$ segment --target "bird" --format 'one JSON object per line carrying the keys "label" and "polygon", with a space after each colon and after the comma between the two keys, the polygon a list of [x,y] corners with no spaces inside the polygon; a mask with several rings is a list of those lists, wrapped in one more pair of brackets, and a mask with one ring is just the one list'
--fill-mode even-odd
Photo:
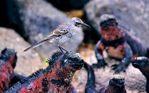
{"label": "bird", "polygon": [[63,50],[66,51],[66,49],[62,48],[61,45],[66,42],[75,35],[77,31],[80,27],[85,26],[89,28],[90,28],[90,26],[83,22],[80,18],[76,17],[72,17],[71,19],[66,22],[61,24],[54,30],[49,33],[47,37],[44,38],[44,39],[37,43],[33,45],[32,45],[24,50],[24,51],[28,51],[30,49],[35,48],[47,42],[51,43],[57,46],[58,46],[58,47],[62,52]]}

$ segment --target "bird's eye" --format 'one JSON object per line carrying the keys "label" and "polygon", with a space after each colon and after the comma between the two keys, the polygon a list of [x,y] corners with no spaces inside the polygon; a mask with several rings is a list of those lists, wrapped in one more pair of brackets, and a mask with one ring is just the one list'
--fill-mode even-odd
{"label": "bird's eye", "polygon": [[76,26],[80,25],[80,23],[76,22],[75,25]]}
{"label": "bird's eye", "polygon": [[75,26],[77,26],[77,23],[75,23]]}
{"label": "bird's eye", "polygon": [[69,32],[66,30],[60,30],[60,32],[65,33]]}
{"label": "bird's eye", "polygon": [[69,32],[66,30],[64,30],[64,32]]}

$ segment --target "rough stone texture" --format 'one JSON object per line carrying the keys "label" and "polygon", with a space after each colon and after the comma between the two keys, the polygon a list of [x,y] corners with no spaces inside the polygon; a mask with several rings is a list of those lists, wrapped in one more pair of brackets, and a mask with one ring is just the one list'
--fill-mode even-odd
{"label": "rough stone texture", "polygon": [[[29,41],[32,45],[33,44],[37,42],[38,42],[48,35],[50,31],[51,32],[54,29],[60,24],[64,22],[67,22],[69,18],[64,14],[55,8],[50,4],[47,2],[43,0],[17,0],[18,3],[20,8],[20,12],[22,20],[24,23],[25,30],[26,30],[29,36]],[[81,29],[80,30],[77,34],[77,37],[75,37],[70,41],[66,43],[64,47],[69,50],[73,51],[77,50],[78,47],[81,42],[82,42],[83,38],[83,33]],[[44,56],[48,56],[52,53],[58,49],[58,48],[50,44],[46,44],[38,48],[36,48],[39,53],[40,51],[40,55],[44,57]]]}
{"label": "rough stone texture", "polygon": [[[126,71],[126,73],[121,73],[125,78],[126,87],[127,93],[145,93],[146,78],[145,80],[145,78],[139,70],[135,68],[130,64],[130,65]],[[116,63],[117,65],[119,61],[111,58],[106,58],[106,62],[108,63],[108,67],[105,67],[105,69],[94,69],[96,78],[96,90],[98,90],[102,87],[108,85],[109,81],[112,76],[114,72],[110,70],[111,65]],[[86,70],[82,68],[74,77],[73,82],[73,86],[74,84],[77,89],[78,89],[79,93],[84,93],[84,89],[87,79],[87,74]],[[91,65],[92,64],[96,62],[96,60],[93,49],[94,49],[94,47],[89,45],[90,46],[86,45],[88,46],[84,46],[79,49],[79,52],[85,61]]]}
{"label": "rough stone texture", "polygon": [[16,49],[15,50],[17,53],[18,59],[17,64],[14,71],[19,74],[27,76],[34,72],[40,68],[41,68],[45,67],[41,61],[41,60],[38,53],[33,50],[32,50],[28,52],[23,52],[24,49],[28,46],[30,45],[25,41],[24,42],[23,38],[18,35],[14,30],[10,29],[8,29],[0,27],[0,51],[4,49],[5,47],[10,48]]}
{"label": "rough stone texture", "polygon": [[48,1],[54,5],[56,7],[62,10],[67,10],[76,9],[80,9],[84,7],[86,3],[90,1],[91,0],[46,0]]}
{"label": "rough stone texture", "polygon": [[19,9],[18,4],[17,6],[16,0],[0,0],[0,26],[11,28],[13,29],[26,39],[27,39],[27,35],[26,35],[24,30],[23,28],[23,24],[21,20],[21,17],[20,17],[18,9]]}
{"label": "rough stone texture", "polygon": [[87,18],[90,24],[95,28],[96,32],[100,37],[98,30],[99,32],[100,27],[99,26],[99,19],[101,15],[106,13],[115,15],[117,18],[120,25],[124,26],[129,29],[131,29],[131,32],[137,35],[148,45],[149,45],[148,39],[149,31],[148,32],[149,26],[146,24],[149,24],[149,19],[148,21],[149,15],[149,1],[147,0],[114,0],[92,0],[85,6],[85,10]]}
{"label": "rough stone texture", "polygon": [[[108,0],[92,0],[85,6],[85,10],[87,18],[90,24],[91,25],[95,28],[96,32],[100,37],[100,34],[99,19],[101,15],[106,13],[115,15],[118,20],[119,24],[129,29],[131,29],[130,32],[135,35],[139,37],[142,41],[142,42],[148,46],[149,46],[148,37],[149,33],[148,28],[149,30],[149,26],[146,24],[149,24],[149,19],[148,21],[149,13],[149,1],[147,0],[112,0],[114,1]],[[126,88],[128,92],[129,93],[137,93],[141,92],[141,93],[145,91],[145,86],[146,80],[145,78],[139,70],[130,65],[126,72],[127,73],[121,73],[125,76],[126,82]],[[95,70],[96,77],[96,81],[97,89],[102,86],[108,84],[109,79],[113,73],[107,66],[105,69],[101,69]],[[90,62],[96,62],[96,59],[90,61],[91,57],[95,57],[95,55],[94,54],[90,54],[87,61],[88,62],[91,64],[93,64]],[[106,59],[107,62],[112,64],[116,63],[116,60],[112,59]],[[81,78],[80,82],[82,84],[84,83],[85,79],[83,81]],[[80,76],[78,77],[82,78],[82,76]],[[82,75],[82,71],[80,75]],[[84,75],[83,77],[85,77]],[[110,65],[109,66],[110,68]]]}

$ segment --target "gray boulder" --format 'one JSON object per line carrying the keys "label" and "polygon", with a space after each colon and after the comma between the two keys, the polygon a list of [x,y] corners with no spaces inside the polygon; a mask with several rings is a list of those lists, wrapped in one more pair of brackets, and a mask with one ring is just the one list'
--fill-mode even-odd
{"label": "gray boulder", "polygon": [[36,51],[32,50],[29,50],[31,51],[25,53],[25,52],[22,51],[28,46],[30,45],[21,37],[21,36],[17,34],[14,30],[0,27],[0,51],[4,49],[5,48],[10,48],[15,49],[15,50],[17,53],[18,61],[17,59],[17,64],[14,70],[16,73],[27,76],[34,72],[40,68],[44,68],[45,67],[41,61],[41,60],[38,53]]}
{"label": "gray boulder", "polygon": [[144,42],[148,45],[149,45],[148,39],[149,31],[148,32],[149,26],[148,27],[149,21],[149,2],[148,0],[111,0],[91,0],[85,7],[85,12],[88,20],[91,26],[92,25],[95,29],[97,34],[100,36],[100,35],[99,19],[101,15],[106,13],[115,15],[117,17],[119,24],[127,28],[127,29],[131,29],[131,31],[134,35],[135,34]]}
{"label": "gray boulder", "polygon": [[[60,24],[64,22],[68,21],[69,18],[64,14],[55,8],[50,4],[44,0],[16,0],[20,8],[19,13],[20,11],[21,16],[21,20],[22,20],[26,31],[27,31],[29,38],[29,42],[32,44],[34,44],[38,42],[44,38],[45,37]],[[72,39],[64,45],[64,48],[69,49],[67,50],[75,51],[77,50],[80,43],[82,42],[83,38],[83,33],[81,29],[78,31],[77,36]],[[39,54],[43,57],[51,55],[53,52],[58,50],[59,49],[51,44],[46,44],[41,46],[35,49],[39,52],[41,53]]]}

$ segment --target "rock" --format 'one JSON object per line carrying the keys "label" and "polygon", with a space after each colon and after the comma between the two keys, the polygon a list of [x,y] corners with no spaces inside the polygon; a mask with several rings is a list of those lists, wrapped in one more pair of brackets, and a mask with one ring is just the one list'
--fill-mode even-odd
{"label": "rock", "polygon": [[36,51],[32,50],[31,50],[28,52],[23,52],[24,49],[28,46],[30,45],[25,41],[24,40],[21,36],[17,34],[14,30],[0,27],[0,51],[4,49],[5,47],[15,49],[15,50],[17,53],[18,58],[17,63],[17,64],[14,71],[19,74],[27,76],[28,75],[29,75],[34,72],[40,68],[44,68],[45,67],[41,61],[41,60],[38,53]]}
{"label": "rock", "polygon": [[[145,78],[139,70],[135,68],[131,65],[130,64],[129,68],[128,68],[126,73],[121,73],[121,76],[122,74],[125,78],[126,88],[127,91],[131,91],[130,93],[140,93],[145,92],[146,79]],[[112,76],[114,72],[110,70],[110,66],[111,66],[110,64],[109,67],[104,68],[106,69],[94,69],[95,74],[96,78],[96,90],[98,90],[102,87],[108,85],[109,81]],[[87,73],[85,69],[84,68],[79,72],[78,72],[75,79],[73,79],[73,83],[77,88],[79,92],[80,93],[84,93],[83,90],[84,92],[84,88],[87,80],[86,76],[87,78]],[[136,91],[136,90],[139,92],[132,92],[132,91]],[[114,59],[113,61],[115,61]],[[111,63],[111,60],[110,61]],[[77,82],[79,83],[76,83]]]}
{"label": "rock", "polygon": [[[34,44],[38,42],[44,38],[53,30],[60,24],[64,22],[68,21],[69,18],[64,14],[55,8],[50,4],[43,0],[17,0],[18,4],[19,4],[22,21],[24,22],[25,31],[26,30],[29,36],[29,42],[32,44]],[[70,41],[66,43],[64,47],[69,50],[74,51],[76,51],[80,43],[82,42],[83,38],[83,33],[81,29],[80,30],[77,34],[77,37],[74,38]],[[41,46],[37,48],[36,48],[38,52],[40,52],[41,57],[50,56],[53,52],[58,50],[59,49],[51,44],[46,44]]]}
{"label": "rock", "polygon": [[[132,66],[132,64],[130,64],[126,71],[126,73],[120,73],[125,77],[126,89],[126,90],[130,92],[127,93],[144,93],[145,91],[146,80],[144,76],[140,71]],[[110,69],[111,65],[116,64],[120,63],[119,62],[118,60],[110,58],[106,58],[106,63],[107,61],[108,65],[104,70],[103,68],[99,69],[94,69],[95,74],[96,78],[95,77],[96,81],[96,90],[99,90],[101,87],[106,86],[108,85],[109,81],[112,76],[114,72]],[[85,69],[83,67],[75,76],[72,83],[74,84],[77,89],[78,89],[79,93],[84,93],[84,90],[87,79],[87,73]],[[97,62],[95,56],[93,49],[95,48],[90,47],[90,45],[86,48],[81,48],[79,52],[82,56],[85,61],[86,62],[90,64],[90,65],[96,62]]]}
{"label": "rock", "polygon": [[65,10],[78,9],[82,9],[84,7],[86,3],[90,1],[91,0],[46,0],[48,1],[54,5],[56,7],[61,10]]}
{"label": "rock", "polygon": [[16,2],[16,0],[0,0],[0,26],[1,26],[14,29],[16,31],[27,40],[27,36],[23,27],[23,22],[22,24],[21,18],[19,12],[18,8],[19,10],[19,8]]}
{"label": "rock", "polygon": [[148,21],[149,15],[149,9],[148,11],[149,5],[149,1],[147,0],[114,0],[113,1],[109,0],[91,0],[85,7],[85,12],[88,20],[91,25],[95,28],[96,32],[100,37],[100,33],[98,32],[100,28],[99,25],[99,19],[101,15],[106,13],[115,15],[118,20],[119,24],[129,29],[131,29],[131,32],[136,34],[139,38],[148,45],[149,45],[148,39],[149,31],[148,32],[149,26],[146,24],[149,24],[149,19]]}
{"label": "rock", "polygon": [[[138,36],[145,44],[149,45],[148,39],[149,31],[146,30],[149,29],[148,25],[145,25],[149,23],[148,16],[149,18],[149,11],[147,10],[149,7],[149,2],[146,0],[141,1],[139,0],[130,0],[132,1],[126,0],[112,0],[114,1],[106,0],[93,0],[89,2],[85,7],[86,16],[91,26],[92,25],[95,29],[97,34],[98,33],[100,37],[100,34],[99,19],[101,15],[106,13],[115,15],[118,20],[119,24],[126,27],[126,28],[130,29],[130,33],[131,33]],[[127,70],[126,73],[121,73],[125,76],[126,82],[126,89],[130,91],[137,91],[135,90],[139,91],[134,93],[145,91],[145,85],[146,81],[145,78],[139,70],[130,65]],[[113,73],[113,71],[110,71],[110,65],[116,63],[116,60],[112,59],[108,59],[105,61],[112,64],[109,64],[109,67],[104,68],[106,69],[101,69],[95,70],[96,77],[96,81],[97,89],[98,89],[102,86],[104,86],[108,84],[109,79]],[[89,59],[88,62],[91,62]],[[92,61],[95,62],[96,62],[96,60]],[[80,80],[83,81],[85,80]],[[82,73],[81,74],[82,76]]]}

